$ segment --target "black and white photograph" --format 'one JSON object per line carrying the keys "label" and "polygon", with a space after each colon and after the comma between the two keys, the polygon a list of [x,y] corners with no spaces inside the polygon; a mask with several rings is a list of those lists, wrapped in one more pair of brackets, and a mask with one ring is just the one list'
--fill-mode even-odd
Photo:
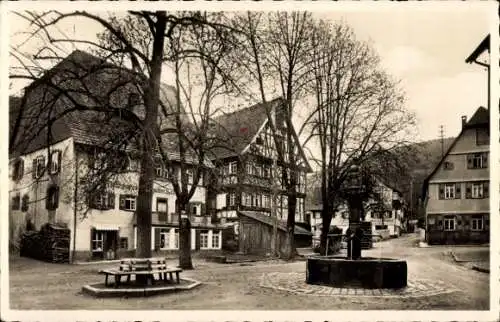
{"label": "black and white photograph", "polygon": [[[498,318],[498,249],[498,216],[500,207],[498,66],[499,28],[497,2],[412,3],[296,3],[288,8],[284,2],[200,3],[94,3],[57,1],[48,5],[18,2],[1,5],[2,62],[1,97],[4,156],[2,168],[1,266],[2,320],[99,320],[105,312],[113,320],[280,320],[381,320],[493,320]],[[220,312],[210,318],[208,311]]]}

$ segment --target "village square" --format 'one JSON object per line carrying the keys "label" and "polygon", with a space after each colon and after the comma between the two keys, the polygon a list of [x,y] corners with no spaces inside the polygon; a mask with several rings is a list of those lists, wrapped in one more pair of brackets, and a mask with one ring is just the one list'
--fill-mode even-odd
{"label": "village square", "polygon": [[[9,246],[8,277],[10,310],[490,310],[490,195],[498,192],[490,183],[490,59],[490,35],[484,12],[478,9],[453,19],[444,10],[429,18],[428,26],[414,27],[424,14],[394,16],[383,13],[370,17],[355,13],[293,11],[122,11],[8,11],[11,24],[9,58],[9,202],[5,217]],[[384,23],[391,18],[404,31]],[[465,32],[466,21],[475,27]],[[412,35],[412,41],[405,40],[405,32]]]}

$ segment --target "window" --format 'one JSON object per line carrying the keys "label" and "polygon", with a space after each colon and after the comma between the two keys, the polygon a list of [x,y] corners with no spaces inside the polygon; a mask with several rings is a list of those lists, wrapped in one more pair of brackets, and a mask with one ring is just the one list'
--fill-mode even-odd
{"label": "window", "polygon": [[208,231],[206,230],[202,230],[200,233],[200,248],[203,249],[207,249],[208,247]]}
{"label": "window", "polygon": [[263,177],[268,178],[270,177],[270,169],[269,165],[264,165],[263,168]]}
{"label": "window", "polygon": [[193,184],[194,177],[193,176],[193,170],[191,169],[187,169],[186,172],[188,179],[188,184]]}
{"label": "window", "polygon": [[123,249],[128,249],[128,238],[126,237],[121,237],[120,240],[120,248]]}
{"label": "window", "polygon": [[385,230],[389,227],[386,225],[375,225],[375,229],[378,230]]}
{"label": "window", "polygon": [[235,206],[236,202],[236,197],[235,193],[230,193],[229,196],[229,206]]}
{"label": "window", "polygon": [[229,174],[236,174],[237,172],[237,163],[235,160],[234,162],[230,162],[229,165]]}
{"label": "window", "polygon": [[481,183],[472,183],[472,188],[471,192],[472,198],[483,198],[483,184]]}
{"label": "window", "polygon": [[488,145],[489,143],[489,129],[485,128],[480,128],[476,129],[476,144],[479,145]]}
{"label": "window", "polygon": [[486,168],[488,167],[487,158],[488,153],[476,153],[472,154],[468,154],[467,157],[467,165],[468,169],[477,169]]}
{"label": "window", "polygon": [[246,170],[247,174],[253,175],[254,173],[254,168],[253,164],[249,162],[249,163],[246,164]]}
{"label": "window", "polygon": [[470,182],[466,183],[466,198],[469,199],[476,199],[489,198],[489,182],[483,182],[485,181],[481,182]]}
{"label": "window", "polygon": [[57,150],[55,150],[51,153],[50,158],[50,170],[49,168],[50,174],[56,174],[60,172],[61,160],[61,151]]}
{"label": "window", "polygon": [[251,199],[251,195],[249,193],[243,192],[243,196],[244,200],[243,204],[247,206],[251,206],[252,202]]}
{"label": "window", "polygon": [[262,136],[261,138],[260,136],[256,138],[256,145],[263,145],[264,141],[262,138]]}
{"label": "window", "polygon": [[164,198],[157,198],[157,212],[162,213],[168,213],[168,199]]}
{"label": "window", "polygon": [[178,249],[179,247],[179,229],[175,229],[174,232],[174,241],[175,249]]}
{"label": "window", "polygon": [[270,196],[266,194],[264,194],[263,197],[263,207],[266,208],[270,208]]}
{"label": "window", "polygon": [[261,207],[262,200],[261,199],[261,195],[259,194],[253,194],[252,196],[253,201],[252,206],[257,207]]}
{"label": "window", "polygon": [[260,177],[262,177],[262,165],[256,165],[255,168],[255,174]]}
{"label": "window", "polygon": [[131,211],[135,211],[136,209],[136,198],[135,196],[127,195],[120,195],[120,210]]}
{"label": "window", "polygon": [[459,183],[448,183],[446,184],[440,184],[439,187],[439,199],[448,199],[446,200],[453,199],[460,199],[461,197],[461,184]]}
{"label": "window", "polygon": [[102,252],[103,250],[103,241],[104,233],[101,231],[93,230],[92,237],[92,252]]}
{"label": "window", "polygon": [[471,223],[471,229],[474,231],[478,231],[483,230],[483,218],[482,216],[480,217],[473,217]]}
{"label": "window", "polygon": [[170,248],[170,230],[168,229],[161,229],[160,232],[160,247],[161,249],[165,249]]}
{"label": "window", "polygon": [[24,174],[24,160],[20,159],[17,159],[14,163],[13,174],[13,180],[21,180]]}
{"label": "window", "polygon": [[115,207],[115,197],[114,193],[100,192],[95,192],[92,197],[90,205],[91,208],[103,210],[114,209]]}
{"label": "window", "polygon": [[20,195],[19,193],[15,193],[17,194],[13,197],[12,198],[12,202],[11,209],[14,210],[20,210]]}
{"label": "window", "polygon": [[21,211],[25,212],[28,211],[29,207],[29,197],[26,193],[22,198]]}
{"label": "window", "polygon": [[220,248],[220,234],[218,230],[214,230],[212,233],[212,248],[216,248],[214,249]]}
{"label": "window", "polygon": [[191,203],[189,209],[189,213],[196,216],[201,216],[201,204],[199,203]]}
{"label": "window", "polygon": [[46,209],[49,210],[54,210],[58,208],[59,194],[59,187],[52,185],[47,189],[46,200]]}
{"label": "window", "polygon": [[38,156],[37,158],[33,160],[33,167],[32,176],[34,179],[39,178],[42,176],[45,169],[45,157],[43,156]]}
{"label": "window", "polygon": [[449,218],[444,218],[444,230],[447,231],[451,231],[455,230],[455,218],[453,217],[447,217]]}
{"label": "window", "polygon": [[454,169],[454,164],[452,162],[446,161],[445,163],[444,161],[444,166],[443,166],[445,170],[450,170]]}

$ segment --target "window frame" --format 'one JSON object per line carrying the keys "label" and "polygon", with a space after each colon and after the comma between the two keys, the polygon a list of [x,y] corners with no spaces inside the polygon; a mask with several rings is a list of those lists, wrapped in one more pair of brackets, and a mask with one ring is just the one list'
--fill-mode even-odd
{"label": "window frame", "polygon": [[[211,248],[215,249],[219,249],[221,246],[221,240],[220,231],[212,231],[212,243]],[[215,239],[218,242],[214,243]]]}
{"label": "window frame", "polygon": [[[128,250],[128,237],[120,237],[119,242],[119,248],[122,249]],[[123,247],[124,241],[126,247]]]}
{"label": "window frame", "polygon": [[232,161],[228,163],[228,174],[230,175],[237,174],[237,161]]}
{"label": "window frame", "polygon": [[233,193],[229,193],[229,206],[235,206],[236,204],[236,195],[233,191]]}
{"label": "window frame", "polygon": [[[199,235],[200,241],[200,249],[208,249],[210,248],[209,241],[209,231],[207,230],[201,230]],[[206,245],[205,247],[204,245],[204,241],[206,241]],[[205,239],[206,237],[206,240]]]}
{"label": "window frame", "polygon": [[[471,231],[483,231],[484,229],[484,219],[481,215],[481,217],[472,217],[471,219],[471,223],[470,228],[471,226]],[[479,222],[480,224],[480,228],[477,227],[478,225]],[[474,228],[474,223],[475,225],[476,223],[476,228]]]}
{"label": "window frame", "polygon": [[[443,230],[446,231],[455,231],[456,229],[456,218],[454,217],[450,218],[446,218],[446,216],[443,220]],[[451,227],[450,223],[454,224],[452,226],[454,227]]]}
{"label": "window frame", "polygon": [[[484,199],[484,183],[482,182],[472,182],[471,185],[471,199]],[[474,193],[476,192],[477,194]],[[476,188],[478,189],[475,189]]]}
{"label": "window frame", "polygon": [[45,170],[46,166],[45,157],[46,156],[40,155],[35,158],[35,161],[36,167],[32,170],[36,172],[35,173],[34,175],[37,179],[42,177],[46,169]]}
{"label": "window frame", "polygon": [[[455,183],[451,184],[449,183],[445,183],[444,186],[444,199],[446,200],[450,200],[455,199],[456,195],[456,185]],[[447,195],[448,192],[448,197]]]}
{"label": "window frame", "polygon": [[[103,249],[104,243],[104,231],[94,229],[92,235],[92,247],[91,252],[94,253],[98,252],[102,252],[105,250]],[[96,243],[96,245],[100,244],[100,251],[99,248],[94,248],[94,243]],[[100,238],[97,237],[101,236],[100,237]]]}

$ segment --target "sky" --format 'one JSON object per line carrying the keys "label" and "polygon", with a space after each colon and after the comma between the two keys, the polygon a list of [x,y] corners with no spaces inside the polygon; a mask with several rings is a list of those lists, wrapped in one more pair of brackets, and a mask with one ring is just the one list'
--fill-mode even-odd
{"label": "sky", "polygon": [[[487,106],[487,71],[477,64],[466,64],[465,59],[488,33],[490,28],[485,7],[470,6],[467,10],[450,10],[450,6],[439,10],[422,10],[346,11],[325,10],[313,13],[314,17],[334,21],[342,21],[352,27],[358,39],[370,42],[381,58],[382,66],[392,75],[401,81],[401,86],[406,94],[406,107],[416,113],[418,128],[418,141],[439,138],[440,126],[444,126],[444,137],[455,136],[460,132],[461,116],[466,115],[469,119],[479,106]],[[94,39],[99,27],[92,23],[76,21],[61,25],[60,30],[68,36],[76,35],[80,39]],[[21,33],[27,29],[27,24],[19,18],[11,16],[11,45],[20,44],[27,36]],[[40,41],[33,39],[23,46],[23,51],[32,52],[41,45]],[[166,72],[162,81],[172,84],[173,78]],[[11,87],[14,92],[22,88],[24,84],[17,82]]]}

